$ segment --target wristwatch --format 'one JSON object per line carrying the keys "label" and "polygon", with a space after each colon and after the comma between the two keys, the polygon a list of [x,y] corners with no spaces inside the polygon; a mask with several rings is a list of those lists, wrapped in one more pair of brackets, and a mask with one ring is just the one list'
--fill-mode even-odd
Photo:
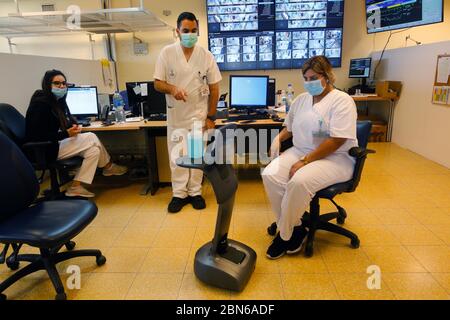
{"label": "wristwatch", "polygon": [[216,121],[217,117],[216,115],[207,115],[207,119],[211,120],[212,121]]}
{"label": "wristwatch", "polygon": [[306,155],[304,156],[299,160],[301,161],[306,165],[310,162],[306,159]]}

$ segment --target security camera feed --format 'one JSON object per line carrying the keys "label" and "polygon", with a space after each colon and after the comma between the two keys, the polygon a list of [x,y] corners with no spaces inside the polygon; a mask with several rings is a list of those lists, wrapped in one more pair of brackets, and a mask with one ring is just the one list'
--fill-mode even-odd
{"label": "security camera feed", "polygon": [[341,67],[344,0],[216,0],[207,0],[207,7],[209,42],[209,48],[216,60],[221,70],[236,70],[281,69],[300,68],[307,59],[316,55],[326,55],[334,67]]}
{"label": "security camera feed", "polygon": [[370,74],[371,62],[371,58],[361,58],[357,59],[350,59],[349,77],[352,78],[368,78]]}
{"label": "security camera feed", "polygon": [[441,22],[443,21],[443,0],[366,0],[366,6],[367,28],[368,33],[372,33],[412,27],[416,26]]}

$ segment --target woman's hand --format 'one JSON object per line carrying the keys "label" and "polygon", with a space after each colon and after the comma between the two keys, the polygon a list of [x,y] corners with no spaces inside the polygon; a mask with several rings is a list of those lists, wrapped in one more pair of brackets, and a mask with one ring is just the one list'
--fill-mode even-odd
{"label": "woman's hand", "polygon": [[216,122],[210,119],[208,117],[205,122],[205,125],[204,130],[214,129],[216,125],[215,123]]}
{"label": "woman's hand", "polygon": [[293,164],[290,170],[289,175],[289,179],[291,179],[299,169],[303,167],[306,164],[301,160]]}
{"label": "woman's hand", "polygon": [[275,137],[270,147],[269,152],[269,157],[273,159],[279,156],[281,145],[281,144],[280,140],[279,135]]}
{"label": "woman's hand", "polygon": [[81,134],[81,126],[75,125],[74,123],[71,128],[67,129],[67,130],[69,137],[74,137],[78,135],[80,132]]}

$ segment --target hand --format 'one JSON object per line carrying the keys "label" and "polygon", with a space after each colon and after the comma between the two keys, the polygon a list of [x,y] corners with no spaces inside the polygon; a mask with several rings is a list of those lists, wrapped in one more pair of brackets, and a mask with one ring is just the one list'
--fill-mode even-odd
{"label": "hand", "polygon": [[75,125],[74,123],[71,128],[67,129],[67,130],[69,137],[74,137],[78,135],[80,132],[81,134],[81,126]]}
{"label": "hand", "polygon": [[185,102],[186,102],[187,96],[188,96],[186,91],[177,87],[174,87],[172,90],[171,94],[175,99],[179,101],[181,100]]}
{"label": "hand", "polygon": [[207,118],[205,122],[205,125],[204,130],[214,129],[216,125],[215,123],[216,122],[212,120]]}
{"label": "hand", "polygon": [[289,179],[291,179],[299,169],[303,167],[306,164],[302,161],[299,161],[297,162],[293,165],[292,166],[289,173]]}
{"label": "hand", "polygon": [[279,156],[281,146],[281,142],[280,141],[279,136],[276,136],[271,145],[269,151],[269,157],[273,159]]}

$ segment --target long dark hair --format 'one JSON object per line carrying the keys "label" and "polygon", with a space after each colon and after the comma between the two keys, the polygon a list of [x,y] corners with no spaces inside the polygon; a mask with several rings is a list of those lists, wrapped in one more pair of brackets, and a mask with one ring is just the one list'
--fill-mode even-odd
{"label": "long dark hair", "polygon": [[42,89],[46,97],[51,103],[52,110],[59,119],[61,129],[64,130],[68,128],[69,124],[66,115],[68,111],[68,107],[66,101],[66,96],[59,99],[56,98],[52,92],[52,82],[54,78],[59,75],[63,76],[67,82],[67,78],[61,71],[53,69],[46,72],[42,80]]}

